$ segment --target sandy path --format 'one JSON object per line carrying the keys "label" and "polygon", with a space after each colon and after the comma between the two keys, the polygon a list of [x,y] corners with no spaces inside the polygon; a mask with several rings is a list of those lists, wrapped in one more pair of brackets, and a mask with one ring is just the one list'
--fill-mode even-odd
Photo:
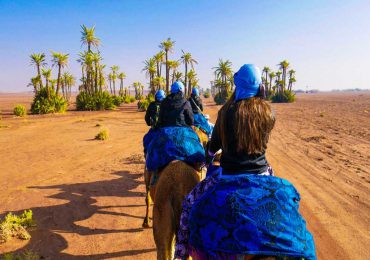
{"label": "sandy path", "polygon": [[[14,240],[0,246],[0,253],[19,250],[31,249],[48,259],[155,259],[155,247],[152,237],[152,230],[141,228],[144,211],[144,190],[142,174],[143,166],[141,140],[148,127],[144,126],[143,113],[137,113],[134,106],[123,106],[122,111],[98,112],[71,112],[64,115],[44,116],[31,116],[25,119],[12,118],[8,113],[0,122],[9,128],[0,128],[0,214],[31,208],[39,225],[29,242]],[[369,195],[370,187],[370,131],[370,94],[342,94],[301,96],[295,104],[284,104],[274,105],[277,115],[277,123],[268,149],[268,158],[278,175],[291,181],[301,193],[301,211],[307,220],[309,228],[314,235],[319,259],[370,259],[369,249],[370,203]],[[109,129],[110,139],[105,142],[92,140],[100,128],[95,125],[99,124]],[[0,96],[0,110],[9,112],[8,104],[13,104],[16,97]],[[214,120],[218,107],[208,104],[207,111]]]}

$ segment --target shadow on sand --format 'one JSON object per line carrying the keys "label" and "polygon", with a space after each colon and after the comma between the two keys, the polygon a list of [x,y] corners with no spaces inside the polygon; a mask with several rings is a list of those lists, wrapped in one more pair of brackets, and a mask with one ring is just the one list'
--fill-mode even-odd
{"label": "shadow on sand", "polygon": [[[63,204],[43,207],[37,207],[31,208],[38,226],[36,230],[31,233],[32,237],[26,246],[15,251],[12,253],[18,253],[30,250],[39,254],[42,259],[103,259],[116,257],[133,256],[144,253],[155,251],[155,248],[149,248],[91,255],[73,255],[61,252],[68,248],[68,243],[59,233],[73,233],[82,236],[117,233],[134,233],[144,231],[141,227],[128,229],[114,230],[85,227],[75,224],[76,222],[88,219],[95,214],[109,214],[115,216],[129,217],[138,219],[143,217],[129,214],[109,211],[109,208],[118,208],[143,207],[143,215],[145,203],[138,205],[98,206],[93,204],[97,203],[96,197],[137,197],[144,202],[144,194],[140,192],[131,191],[143,183],[137,179],[143,175],[126,171],[118,171],[111,174],[120,176],[120,178],[87,183],[82,183],[48,186],[36,186],[28,188],[41,190],[50,189],[57,190],[60,192],[47,197],[57,199],[69,202]],[[124,240],[121,244],[124,245]]]}

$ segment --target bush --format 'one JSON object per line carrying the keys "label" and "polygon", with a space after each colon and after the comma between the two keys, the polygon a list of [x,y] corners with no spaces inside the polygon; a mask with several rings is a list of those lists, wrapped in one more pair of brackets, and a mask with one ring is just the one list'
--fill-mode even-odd
{"label": "bush", "polygon": [[40,258],[40,256],[34,252],[29,250],[26,251],[20,254],[6,253],[4,254],[2,259],[0,260],[39,260]]}
{"label": "bush", "polygon": [[0,243],[2,242],[6,242],[9,238],[10,237],[16,237],[20,239],[27,240],[31,238],[30,234],[28,233],[28,229],[29,229],[35,226],[35,223],[33,219],[33,214],[31,210],[26,210],[19,216],[15,215],[11,213],[7,214],[5,218],[0,224]]}
{"label": "bush", "polygon": [[76,102],[77,110],[84,111],[108,110],[114,109],[115,107],[113,95],[112,97],[109,92],[106,91],[102,92],[96,92],[92,94],[90,94],[84,91],[82,91],[77,95],[76,100]]}
{"label": "bush", "polygon": [[113,98],[113,102],[115,106],[119,106],[124,102],[124,98],[121,96],[113,95],[112,98]]}
{"label": "bush", "polygon": [[15,106],[13,112],[14,110],[14,115],[19,116],[17,117],[22,117],[26,116],[27,113],[26,110],[25,106],[19,104]]}
{"label": "bush", "polygon": [[285,91],[280,93],[276,93],[272,96],[271,101],[274,103],[291,103],[295,101],[295,95],[292,91],[286,90]]}
{"label": "bush", "polygon": [[210,92],[206,92],[203,94],[204,98],[209,98],[211,96]]}
{"label": "bush", "polygon": [[138,106],[138,110],[141,111],[146,111],[150,103],[151,102],[147,99],[143,99],[139,101],[137,105]]}
{"label": "bush", "polygon": [[154,95],[150,94],[145,98],[147,99],[142,99],[138,102],[137,107],[138,105],[138,110],[141,111],[146,111],[148,107],[151,102],[155,101],[155,99]]}
{"label": "bush", "polygon": [[34,114],[60,113],[65,112],[67,108],[67,101],[61,96],[57,95],[53,88],[49,88],[49,99],[48,97],[46,87],[45,87],[37,91],[35,96],[31,105],[31,112]]}
{"label": "bush", "polygon": [[95,137],[96,140],[107,140],[109,137],[109,133],[107,129],[104,129],[100,131]]}
{"label": "bush", "polygon": [[225,104],[227,100],[231,97],[231,93],[227,93],[226,91],[222,91],[221,93],[217,93],[214,97],[214,100],[217,105],[221,105]]}
{"label": "bush", "polygon": [[129,100],[130,100],[130,103],[132,103],[136,101],[136,98],[132,96],[131,96]]}

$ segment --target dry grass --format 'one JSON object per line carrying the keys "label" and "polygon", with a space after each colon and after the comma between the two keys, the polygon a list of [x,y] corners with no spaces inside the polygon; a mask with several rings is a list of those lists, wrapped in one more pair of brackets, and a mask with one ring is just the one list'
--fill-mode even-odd
{"label": "dry grass", "polygon": [[107,140],[109,137],[109,133],[107,129],[102,129],[95,137],[96,140]]}

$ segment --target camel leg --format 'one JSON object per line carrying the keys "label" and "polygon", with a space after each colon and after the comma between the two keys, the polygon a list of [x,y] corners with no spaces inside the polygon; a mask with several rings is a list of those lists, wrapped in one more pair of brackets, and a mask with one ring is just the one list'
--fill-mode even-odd
{"label": "camel leg", "polygon": [[172,253],[174,234],[173,211],[169,200],[168,200],[163,204],[159,207],[155,202],[153,209],[153,229],[154,239],[156,244],[157,250],[157,260],[172,260]]}
{"label": "camel leg", "polygon": [[146,215],[143,222],[142,227],[145,228],[150,228],[151,226],[151,222],[149,218],[149,211],[151,202],[150,186],[151,172],[150,172],[145,169],[144,171],[144,175],[146,190],[146,195],[145,199],[146,207]]}

